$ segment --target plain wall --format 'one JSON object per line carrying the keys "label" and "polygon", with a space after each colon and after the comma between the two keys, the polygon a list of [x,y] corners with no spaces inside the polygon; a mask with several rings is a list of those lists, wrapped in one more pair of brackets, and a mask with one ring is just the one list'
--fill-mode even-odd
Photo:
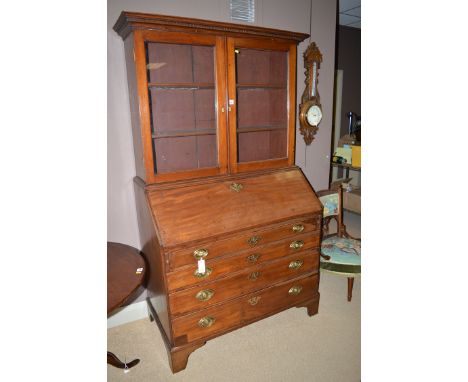
{"label": "plain wall", "polygon": [[[107,36],[108,40],[107,52],[108,60],[108,181],[108,207],[107,241],[119,242],[141,248],[139,239],[133,183],[135,171],[124,49],[122,39],[111,29],[122,11],[145,12],[229,22],[229,0],[159,0],[155,1],[143,0],[109,0],[108,5]],[[323,56],[318,85],[323,111],[323,118],[316,136],[311,145],[306,146],[299,132],[299,121],[296,122],[296,164],[301,167],[315,190],[328,188],[331,143],[335,50],[336,2],[329,0],[258,0],[257,5],[257,21],[254,25],[288,30],[298,32],[311,33],[312,39],[307,39],[299,45],[297,61],[297,106],[305,86],[303,54],[311,40],[316,42]]]}
{"label": "plain wall", "polygon": [[[318,90],[322,107],[323,117],[314,139],[310,145],[306,146],[299,132],[299,122],[297,122],[296,135],[296,164],[301,167],[312,186],[317,191],[329,188],[330,161],[332,138],[333,107],[335,52],[335,37],[337,10],[335,1],[329,0],[312,0],[310,3],[312,7],[312,15],[310,24],[311,36],[310,41],[304,41],[299,47],[298,54],[298,105],[305,86],[304,81],[303,53],[311,41],[315,41],[323,57],[318,78]],[[291,1],[290,6],[295,3]]]}
{"label": "plain wall", "polygon": [[361,29],[343,26],[338,26],[336,55],[337,69],[343,70],[342,109],[340,132],[340,136],[348,134],[349,120],[346,115],[351,111],[361,116]]}

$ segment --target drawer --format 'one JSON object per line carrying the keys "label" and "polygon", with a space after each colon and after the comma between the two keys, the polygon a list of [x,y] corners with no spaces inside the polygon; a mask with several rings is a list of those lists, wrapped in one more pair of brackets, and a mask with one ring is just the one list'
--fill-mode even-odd
{"label": "drawer", "polygon": [[242,313],[240,307],[240,300],[236,302],[219,306],[213,307],[197,313],[173,319],[172,324],[174,343],[177,346],[223,331],[236,326],[241,322]]}
{"label": "drawer", "polygon": [[258,248],[266,244],[287,238],[293,238],[302,233],[320,232],[320,216],[315,216],[299,220],[293,220],[278,225],[266,227],[259,229],[246,231],[228,238],[221,238],[216,241],[209,241],[201,242],[196,245],[181,249],[177,248],[167,251],[166,255],[169,260],[171,270],[176,268],[195,263],[194,252],[199,249],[206,249],[208,253],[204,260],[207,260],[249,249]]}
{"label": "drawer", "polygon": [[306,301],[318,297],[318,274],[281,283],[264,290],[241,297],[224,304],[215,306],[189,315],[179,317],[172,320],[172,327],[176,346],[180,345],[200,339],[216,335],[240,326],[245,323],[254,321],[261,318]]}
{"label": "drawer", "polygon": [[295,278],[304,274],[318,271],[319,263],[319,256],[317,252],[311,252],[299,253],[282,259],[250,267],[231,276],[227,277],[170,294],[169,299],[170,310],[172,315],[180,315],[193,311],[203,309],[207,307],[266,287],[288,279]]}
{"label": "drawer", "polygon": [[[313,250],[317,254],[320,241],[319,234],[308,233],[297,235],[296,237],[287,239],[260,247],[241,252],[233,255],[215,259],[207,259],[206,266],[210,270],[205,277],[201,278],[194,275],[197,268],[196,260],[192,257],[192,261],[191,265],[180,268],[167,274],[167,278],[168,290],[171,292],[177,289],[194,285],[203,282],[208,282],[236,271],[242,270],[249,266],[260,264],[295,253],[299,253],[306,250]],[[305,244],[299,249],[295,249],[290,246],[295,241],[301,241]]]}
{"label": "drawer", "polygon": [[308,300],[311,300],[318,296],[319,275],[317,274],[297,280],[287,282],[273,287],[266,291],[250,295],[245,300],[242,311],[242,317],[243,321],[250,321],[280,310],[284,307],[289,307]]}

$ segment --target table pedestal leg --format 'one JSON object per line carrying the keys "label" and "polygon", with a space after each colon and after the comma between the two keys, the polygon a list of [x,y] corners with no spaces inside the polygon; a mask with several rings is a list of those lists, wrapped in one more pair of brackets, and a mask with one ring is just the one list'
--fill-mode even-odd
{"label": "table pedestal leg", "polygon": [[136,359],[130,362],[126,363],[122,362],[116,355],[111,352],[107,351],[107,363],[115,367],[123,369],[129,369],[133,367],[139,363],[141,361],[138,359]]}

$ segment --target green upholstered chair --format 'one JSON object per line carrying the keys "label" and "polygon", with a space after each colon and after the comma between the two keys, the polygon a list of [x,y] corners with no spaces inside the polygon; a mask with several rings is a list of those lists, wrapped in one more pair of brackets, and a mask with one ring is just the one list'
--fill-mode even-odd
{"label": "green upholstered chair", "polygon": [[[351,302],[354,277],[361,274],[361,240],[352,237],[346,232],[346,228],[343,222],[343,199],[342,194],[343,190],[340,186],[338,190],[327,190],[316,192],[323,206],[323,212],[322,237],[320,263],[320,270],[348,277],[348,294],[347,299]],[[332,219],[336,220],[337,224],[337,232],[333,234],[329,234],[329,224]]]}

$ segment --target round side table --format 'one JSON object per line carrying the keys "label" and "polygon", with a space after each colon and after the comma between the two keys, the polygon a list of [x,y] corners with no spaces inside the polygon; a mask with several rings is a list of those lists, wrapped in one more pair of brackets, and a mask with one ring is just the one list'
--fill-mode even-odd
{"label": "round side table", "polygon": [[[107,314],[108,316],[116,309],[132,299],[135,293],[143,283],[145,274],[145,261],[139,250],[130,246],[118,243],[108,242],[107,245]],[[123,362],[111,352],[107,351],[107,363],[113,366],[127,370],[139,363],[140,359],[136,359],[128,363]]]}

